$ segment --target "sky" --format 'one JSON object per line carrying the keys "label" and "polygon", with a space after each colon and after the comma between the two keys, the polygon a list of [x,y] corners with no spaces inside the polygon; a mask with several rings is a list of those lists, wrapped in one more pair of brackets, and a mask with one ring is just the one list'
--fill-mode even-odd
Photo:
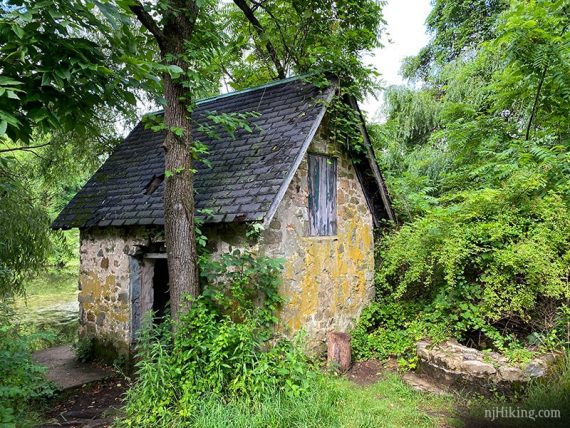
{"label": "sky", "polygon": [[[389,0],[384,9],[384,17],[387,22],[387,32],[382,39],[384,47],[375,50],[370,57],[364,58],[367,63],[371,64],[381,73],[385,86],[404,83],[399,74],[402,59],[408,56],[415,55],[427,43],[428,39],[425,29],[424,23],[431,9],[430,0]],[[371,96],[361,104],[361,108],[367,113],[369,118],[377,119],[381,116],[380,111],[382,104],[381,94],[378,94],[378,100]]]}

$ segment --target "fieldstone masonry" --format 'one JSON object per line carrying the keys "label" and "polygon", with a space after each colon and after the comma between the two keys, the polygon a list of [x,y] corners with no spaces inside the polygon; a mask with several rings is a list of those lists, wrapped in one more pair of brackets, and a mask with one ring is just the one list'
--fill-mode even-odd
{"label": "fieldstone masonry", "polygon": [[[316,351],[324,350],[327,333],[332,331],[345,332],[351,327],[363,308],[373,298],[374,246],[372,217],[351,160],[340,148],[329,142],[324,131],[319,131],[310,146],[309,153],[323,154],[336,157],[338,166],[337,189],[337,236],[308,236],[308,167],[307,156],[303,159],[270,224],[263,232],[257,243],[249,244],[245,237],[246,225],[239,223],[211,225],[203,229],[208,238],[208,244],[214,255],[234,249],[247,247],[258,254],[285,259],[282,288],[285,304],[280,314],[279,330],[288,336],[305,329],[310,348]],[[133,281],[140,281],[140,272],[136,271],[138,263],[142,263],[141,251],[163,240],[160,226],[139,227],[81,229],[80,315],[81,335],[95,337],[100,344],[113,349],[120,354],[128,354],[133,335]]]}
{"label": "fieldstone masonry", "polygon": [[461,345],[456,340],[450,340],[441,344],[433,345],[426,341],[417,342],[417,354],[420,361],[420,371],[449,385],[463,387],[484,393],[488,392],[490,387],[508,392],[518,389],[534,378],[545,376],[549,368],[555,361],[557,356],[551,353],[540,356],[527,363],[518,365],[512,364],[502,355],[495,352],[484,352]]}
{"label": "fieldstone masonry", "polygon": [[148,245],[152,241],[155,234],[154,228],[94,228],[81,230],[80,239],[80,275],[79,284],[80,322],[81,326],[80,337],[91,337],[97,339],[98,346],[103,354],[110,353],[127,354],[130,348],[131,338],[131,293],[130,286],[131,274],[130,259],[140,246]]}
{"label": "fieldstone masonry", "polygon": [[328,140],[324,125],[312,141],[308,152],[336,157],[338,169],[337,186],[337,236],[309,236],[308,179],[308,165],[307,156],[303,159],[270,224],[263,232],[258,244],[250,245],[246,242],[244,225],[211,226],[205,230],[211,251],[216,255],[231,251],[236,248],[247,248],[260,254],[285,260],[281,291],[285,299],[285,303],[280,314],[279,330],[290,337],[302,329],[308,334],[306,338],[309,349],[315,352],[325,351],[327,333],[332,331],[347,332],[373,296],[374,249],[373,220],[353,165],[347,154]]}
{"label": "fieldstone masonry", "polygon": [[324,351],[327,332],[333,331],[345,332],[351,327],[363,308],[374,296],[373,278],[374,258],[373,220],[353,166],[348,156],[335,145],[328,143],[324,133],[318,133],[310,146],[309,153],[323,154],[336,157],[338,170],[337,187],[337,236],[309,236],[308,187],[308,167],[307,156],[301,163],[269,227],[263,234],[262,249],[267,256],[285,258],[282,290],[286,303],[280,315],[282,330],[292,334],[304,328],[312,348]]}

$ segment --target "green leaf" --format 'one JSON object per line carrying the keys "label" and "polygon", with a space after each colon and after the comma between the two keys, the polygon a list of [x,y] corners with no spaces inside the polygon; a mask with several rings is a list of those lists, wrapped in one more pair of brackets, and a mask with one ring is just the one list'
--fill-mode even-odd
{"label": "green leaf", "polygon": [[167,65],[169,66],[165,66],[164,70],[173,78],[175,79],[180,77],[184,72],[184,70],[180,67],[176,65]]}
{"label": "green leaf", "polygon": [[44,72],[42,78],[41,86],[49,86],[52,80],[49,73],[48,72]]}
{"label": "green leaf", "polygon": [[1,86],[16,85],[22,85],[23,83],[19,81],[13,79],[9,77],[4,76],[0,76],[0,84]]}
{"label": "green leaf", "polygon": [[20,26],[17,24],[13,25],[12,24],[12,29],[16,35],[19,39],[23,39],[25,35],[26,34],[24,29]]}
{"label": "green leaf", "polygon": [[12,90],[8,90],[6,93],[8,98],[13,99],[19,100],[20,99],[17,94],[13,91]]}

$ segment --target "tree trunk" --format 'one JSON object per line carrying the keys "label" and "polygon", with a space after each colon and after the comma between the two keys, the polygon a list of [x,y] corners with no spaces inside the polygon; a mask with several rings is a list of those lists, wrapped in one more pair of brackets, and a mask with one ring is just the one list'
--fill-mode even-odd
{"label": "tree trunk", "polygon": [[[200,292],[194,226],[194,201],[192,167],[192,140],[190,114],[188,110],[192,96],[191,91],[183,86],[182,81],[174,79],[166,72],[163,76],[164,95],[166,102],[164,117],[166,136],[164,144],[165,156],[165,174],[164,209],[165,237],[168,259],[168,267],[172,317],[175,321],[189,306],[183,297],[187,294],[195,298]],[[132,0],[129,7],[140,22],[154,37],[160,49],[163,63],[180,67],[186,76],[189,66],[188,62],[184,58],[186,43],[191,40],[198,15],[198,8],[195,0],[167,0],[158,3],[163,14],[162,28],[139,0]]]}
{"label": "tree trunk", "polygon": [[329,367],[340,370],[341,372],[345,372],[349,370],[351,365],[351,339],[349,335],[345,333],[335,332],[329,332],[327,339],[327,360]]}
{"label": "tree trunk", "polygon": [[[168,259],[168,267],[170,286],[171,310],[173,319],[178,319],[180,313],[185,311],[189,307],[184,300],[185,293],[196,298],[200,292],[198,278],[196,246],[194,230],[194,200],[191,147],[192,143],[191,128],[187,106],[189,102],[188,90],[179,83],[173,81],[169,75],[164,75],[164,93],[166,101],[164,120],[167,130],[164,146],[165,154],[165,170],[168,171],[165,181],[164,204],[165,226],[165,237]],[[182,136],[178,136],[172,129],[178,129],[183,131]]]}

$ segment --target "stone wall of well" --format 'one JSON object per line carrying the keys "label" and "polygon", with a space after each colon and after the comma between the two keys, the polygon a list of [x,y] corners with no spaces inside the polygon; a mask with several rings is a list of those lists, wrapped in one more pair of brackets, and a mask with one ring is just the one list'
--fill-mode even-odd
{"label": "stone wall of well", "polygon": [[561,358],[563,354],[557,353],[545,353],[523,363],[515,363],[510,361],[503,355],[489,350],[482,351],[459,344],[456,340],[451,339],[441,343],[433,344],[427,341],[419,341],[416,346],[420,372],[434,379],[440,384],[450,386],[462,390],[468,390],[487,395],[499,392],[510,394],[524,390],[532,380],[546,376]]}

